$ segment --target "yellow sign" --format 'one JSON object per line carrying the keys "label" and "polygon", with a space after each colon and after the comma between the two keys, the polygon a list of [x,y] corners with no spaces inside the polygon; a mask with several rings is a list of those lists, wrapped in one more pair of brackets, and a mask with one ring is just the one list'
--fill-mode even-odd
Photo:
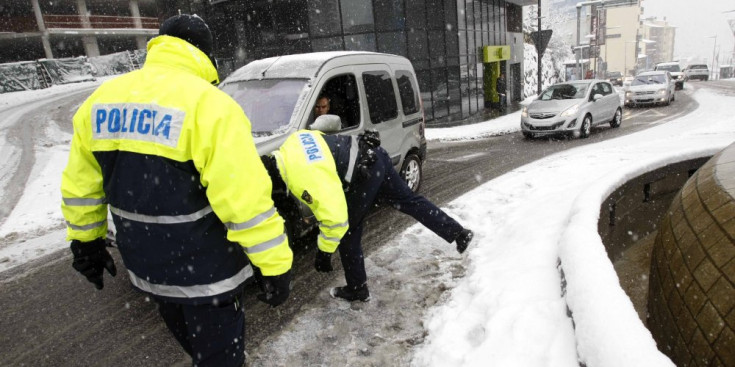
{"label": "yellow sign", "polygon": [[510,59],[510,45],[502,45],[500,46],[483,46],[483,62],[485,63],[501,61]]}

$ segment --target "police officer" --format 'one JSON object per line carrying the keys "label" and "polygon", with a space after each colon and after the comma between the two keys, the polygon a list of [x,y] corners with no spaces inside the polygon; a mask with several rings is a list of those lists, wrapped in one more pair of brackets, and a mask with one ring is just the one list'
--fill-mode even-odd
{"label": "police officer", "polygon": [[62,177],[62,210],[67,223],[67,239],[71,241],[74,267],[99,289],[103,289],[103,269],[114,276],[117,270],[105,244],[108,206],[114,220],[118,248],[132,285],[155,298],[160,313],[166,324],[196,366],[241,366],[244,362],[244,317],[241,301],[244,283],[253,273],[248,261],[258,266],[269,286],[269,293],[258,295],[261,300],[275,306],[285,301],[290,289],[292,254],[284,230],[284,225],[271,200],[271,186],[252,139],[250,123],[237,103],[215,86],[219,82],[212,51],[212,36],[205,22],[196,15],[178,15],[168,19],[161,25],[158,36],[149,41],[146,62],[142,68],[103,83],[80,107],[73,118],[74,131],[68,162]]}
{"label": "police officer", "polygon": [[[456,242],[457,250],[462,254],[472,240],[473,232],[464,228],[455,220],[422,196],[415,194],[395,170],[387,153],[380,145],[378,133],[373,131],[365,133],[359,137],[342,135],[324,135],[322,131],[338,131],[340,123],[337,118],[327,123],[329,115],[316,120],[312,128],[321,131],[302,130],[291,135],[280,148],[269,156],[262,157],[274,184],[274,190],[284,186],[301,201],[310,207],[319,222],[320,233],[317,241],[316,270],[322,272],[332,271],[331,255],[338,246],[341,261],[345,272],[346,286],[330,289],[331,296],[351,301],[366,301],[370,300],[361,242],[364,218],[376,202],[386,203],[413,217],[448,242]],[[344,191],[344,195],[336,194]]]}

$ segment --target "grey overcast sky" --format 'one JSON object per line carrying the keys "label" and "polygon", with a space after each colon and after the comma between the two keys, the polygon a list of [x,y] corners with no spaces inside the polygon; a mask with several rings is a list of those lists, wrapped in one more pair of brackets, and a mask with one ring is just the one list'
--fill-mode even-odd
{"label": "grey overcast sky", "polygon": [[644,9],[643,16],[648,17],[654,16],[661,20],[665,17],[670,26],[676,27],[675,47],[674,54],[684,65],[695,62],[711,62],[715,48],[715,40],[712,36],[717,35],[716,39],[720,65],[730,64],[732,61],[735,38],[727,20],[735,18],[735,0],[645,0],[641,3]]}

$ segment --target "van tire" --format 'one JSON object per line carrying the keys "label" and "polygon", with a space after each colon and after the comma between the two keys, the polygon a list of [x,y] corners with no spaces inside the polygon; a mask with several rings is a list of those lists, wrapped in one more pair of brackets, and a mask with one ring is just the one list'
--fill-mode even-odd
{"label": "van tire", "polygon": [[403,166],[400,171],[400,175],[402,179],[406,182],[409,187],[414,193],[418,192],[421,184],[422,176],[422,163],[419,157],[415,154],[409,153],[404,160]]}

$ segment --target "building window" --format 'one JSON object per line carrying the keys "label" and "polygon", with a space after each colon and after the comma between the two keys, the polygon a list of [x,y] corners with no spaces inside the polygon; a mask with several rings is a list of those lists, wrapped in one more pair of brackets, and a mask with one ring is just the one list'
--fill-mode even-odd
{"label": "building window", "polygon": [[373,31],[374,29],[373,9],[371,1],[359,0],[341,0],[341,8],[343,31],[345,34],[365,32]]}
{"label": "building window", "polygon": [[345,50],[358,51],[376,51],[376,44],[375,37],[374,33],[370,33],[366,34],[362,34],[348,35],[344,36]]}
{"label": "building window", "polygon": [[336,51],[343,50],[343,41],[342,37],[332,37],[328,38],[315,38],[311,40],[312,50],[313,52],[328,51]]}
{"label": "building window", "polygon": [[405,56],[407,55],[406,42],[405,32],[391,32],[387,33],[378,33],[377,35],[378,51],[380,52],[393,54]]}
{"label": "building window", "polygon": [[405,2],[406,12],[405,10],[406,18],[406,26],[409,30],[418,29],[426,29],[426,15],[425,4],[424,0],[408,0]]}
{"label": "building window", "polygon": [[374,0],[375,16],[375,26],[377,31],[387,31],[402,30],[405,28],[406,20],[404,12],[403,0]]}
{"label": "building window", "polygon": [[507,11],[507,27],[509,32],[522,32],[522,8],[516,4],[506,3]]}
{"label": "building window", "polygon": [[320,36],[337,35],[341,33],[339,5],[338,0],[310,0],[308,3],[308,9],[310,28],[310,34],[313,36]]}

